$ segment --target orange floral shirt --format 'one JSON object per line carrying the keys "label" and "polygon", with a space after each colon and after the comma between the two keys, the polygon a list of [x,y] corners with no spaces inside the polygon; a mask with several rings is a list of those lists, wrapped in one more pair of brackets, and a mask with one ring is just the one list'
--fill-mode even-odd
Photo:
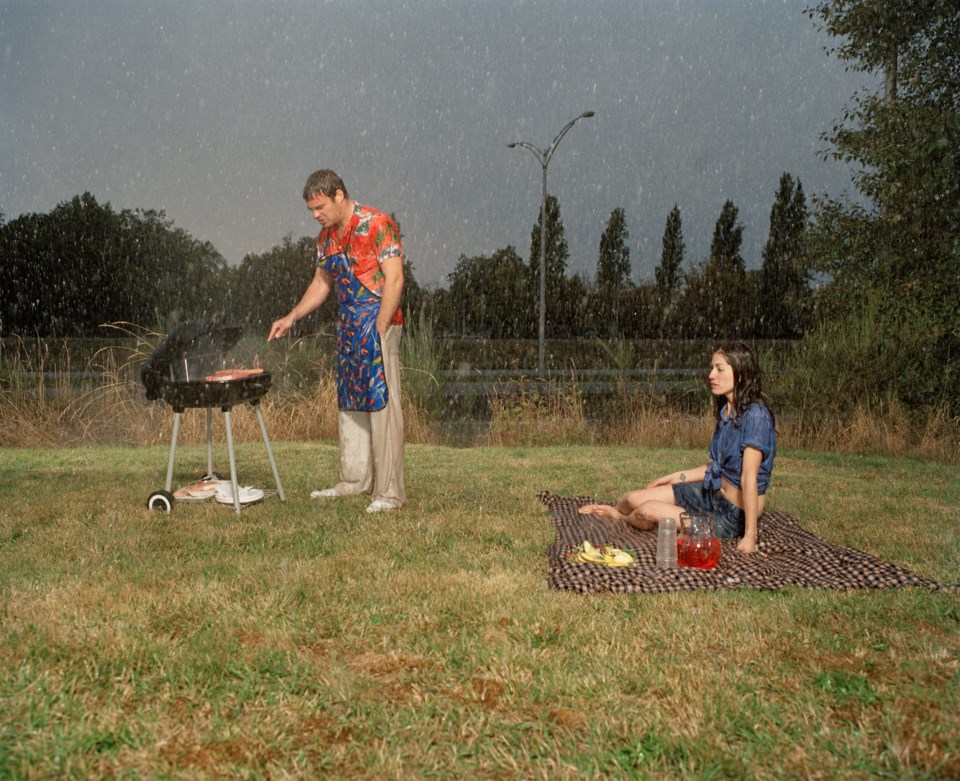
{"label": "orange floral shirt", "polygon": [[[385,279],[381,266],[382,261],[392,258],[404,258],[399,230],[389,215],[356,202],[350,224],[341,241],[333,228],[322,229],[316,242],[318,251],[317,265],[324,269],[326,257],[344,253],[353,274],[362,285],[375,296],[380,297]],[[402,314],[399,307],[391,323],[402,325]]]}

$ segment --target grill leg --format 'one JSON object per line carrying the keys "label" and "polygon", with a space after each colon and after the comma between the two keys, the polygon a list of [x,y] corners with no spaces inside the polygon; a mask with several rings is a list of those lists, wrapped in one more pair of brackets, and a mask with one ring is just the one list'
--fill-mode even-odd
{"label": "grill leg", "polygon": [[285,502],[285,495],[281,482],[267,431],[259,404],[255,403],[253,404],[259,424],[262,436],[268,456],[281,502]]}
{"label": "grill leg", "polygon": [[172,491],[172,484],[175,456],[180,425],[181,413],[176,411],[175,413],[171,443],[165,487],[168,492]]}
{"label": "grill leg", "polygon": [[228,449],[234,504],[236,512],[239,516],[241,509],[239,494],[239,489],[237,477],[235,453],[232,432],[232,428],[231,413],[229,409],[224,409],[226,436]]}
{"label": "grill leg", "polygon": [[212,478],[214,474],[213,461],[212,419],[212,408],[208,407],[206,409],[207,445],[207,461],[208,467],[206,476]]}

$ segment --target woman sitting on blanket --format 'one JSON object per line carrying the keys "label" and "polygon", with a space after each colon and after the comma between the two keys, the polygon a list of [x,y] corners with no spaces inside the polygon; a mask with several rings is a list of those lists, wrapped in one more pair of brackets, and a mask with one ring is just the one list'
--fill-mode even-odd
{"label": "woman sitting on blanket", "polygon": [[652,481],[646,488],[625,493],[615,505],[592,504],[581,507],[580,512],[624,521],[643,530],[652,529],[660,518],[668,517],[678,520],[681,512],[711,512],[714,518],[714,533],[719,537],[741,537],[736,549],[746,553],[756,552],[758,519],[763,511],[776,449],[775,420],[763,399],[760,370],[756,357],[747,345],[740,343],[722,345],[713,355],[709,383],[714,399],[717,421],[709,451],[710,463],[693,469],[675,472]]}

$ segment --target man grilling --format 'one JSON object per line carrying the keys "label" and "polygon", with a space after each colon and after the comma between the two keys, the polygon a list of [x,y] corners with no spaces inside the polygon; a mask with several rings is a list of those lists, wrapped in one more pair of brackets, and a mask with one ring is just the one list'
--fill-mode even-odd
{"label": "man grilling", "polygon": [[406,502],[403,469],[403,423],[400,392],[399,351],[403,319],[399,305],[403,284],[403,251],[398,227],[388,215],[351,200],[343,180],[334,171],[323,169],[310,174],[302,193],[307,206],[322,228],[317,239],[317,258],[314,276],[302,297],[289,314],[273,322],[267,341],[283,337],[297,321],[318,308],[335,286],[339,305],[336,354],[340,455],[340,480],[335,486],[312,492],[311,498],[333,498],[346,495],[371,494],[368,513],[395,510]]}

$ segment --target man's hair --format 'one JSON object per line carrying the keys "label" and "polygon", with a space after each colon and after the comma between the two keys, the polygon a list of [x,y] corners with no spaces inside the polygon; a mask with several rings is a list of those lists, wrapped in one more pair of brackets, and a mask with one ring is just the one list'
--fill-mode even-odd
{"label": "man's hair", "polygon": [[327,169],[322,169],[314,172],[309,176],[303,190],[303,197],[305,201],[316,195],[321,194],[331,198],[335,196],[337,190],[342,191],[345,199],[349,199],[349,195],[343,181],[334,171]]}

